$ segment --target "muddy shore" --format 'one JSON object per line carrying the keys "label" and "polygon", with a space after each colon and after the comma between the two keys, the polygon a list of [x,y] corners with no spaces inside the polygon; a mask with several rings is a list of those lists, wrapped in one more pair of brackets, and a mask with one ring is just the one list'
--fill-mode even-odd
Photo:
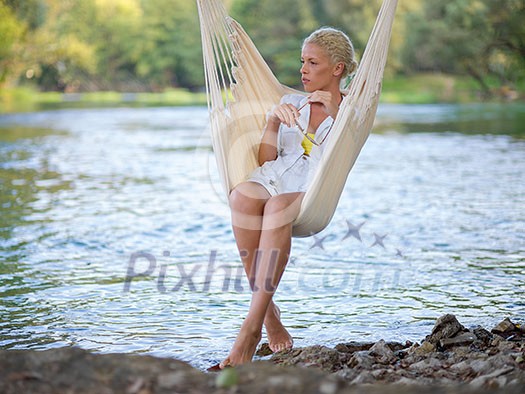
{"label": "muddy shore", "polygon": [[[28,393],[45,394],[50,393],[139,394],[190,393],[319,393],[325,394],[348,393],[481,393],[488,392],[517,394],[525,392],[525,327],[506,319],[491,329],[480,327],[466,328],[452,315],[445,315],[437,320],[432,332],[418,343],[404,343],[379,341],[375,343],[344,342],[332,348],[319,345],[293,349],[271,355],[267,361],[258,361],[218,372],[201,371],[184,362],[173,359],[127,354],[94,354],[78,348],[62,348],[43,351],[19,350],[0,350],[0,393],[13,394]],[[268,348],[263,344],[258,351],[259,355],[267,354]]]}

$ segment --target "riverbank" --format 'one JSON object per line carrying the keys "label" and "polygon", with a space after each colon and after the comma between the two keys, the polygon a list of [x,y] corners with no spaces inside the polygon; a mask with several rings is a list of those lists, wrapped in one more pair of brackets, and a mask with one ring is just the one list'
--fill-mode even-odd
{"label": "riverbank", "polygon": [[[193,92],[183,89],[168,89],[160,93],[146,92],[139,93],[101,92],[69,93],[53,92],[41,92],[31,87],[16,87],[18,88],[0,90],[0,113],[25,112],[49,109],[68,108],[79,108],[131,106],[171,106],[206,105],[206,96],[204,92]],[[382,103],[403,104],[464,103],[481,102],[500,102],[519,101],[525,99],[525,86],[517,86],[516,89],[509,86],[500,87],[496,82],[491,85],[492,96],[489,100],[481,94],[478,85],[471,78],[437,74],[420,74],[415,76],[405,77],[385,78],[381,99]]]}
{"label": "riverbank", "polygon": [[0,113],[27,112],[42,110],[71,108],[127,107],[134,106],[138,107],[167,106],[206,106],[206,94],[202,92],[193,92],[183,89],[168,89],[160,93],[145,92],[140,93],[102,92],[68,93],[54,92],[41,92],[29,87],[20,87],[15,89],[0,91]]}
{"label": "riverbank", "polygon": [[[20,350],[0,352],[0,393],[125,393],[129,394],[180,393],[320,393],[328,394],[345,393],[481,393],[486,392],[520,394],[525,384],[525,328],[506,319],[490,330],[480,327],[467,329],[452,315],[446,315],[438,319],[431,333],[419,343],[402,343],[379,341],[375,343],[342,343],[331,349],[320,345],[294,349],[271,355],[268,359],[217,372],[205,373],[180,360],[128,354],[93,354],[77,348],[62,348],[43,351]],[[263,344],[258,351],[261,356],[269,349]]]}

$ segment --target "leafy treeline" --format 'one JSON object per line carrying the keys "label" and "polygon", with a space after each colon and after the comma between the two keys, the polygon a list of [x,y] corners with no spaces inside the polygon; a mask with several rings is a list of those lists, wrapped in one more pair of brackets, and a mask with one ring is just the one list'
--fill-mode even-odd
{"label": "leafy treeline", "polygon": [[[203,76],[199,25],[195,2],[191,0],[0,0],[0,86],[12,86],[22,83],[35,83],[43,90],[77,91],[110,90],[130,91],[161,90],[169,87],[200,88],[203,84]],[[409,75],[422,72],[435,72],[472,76],[488,94],[490,81],[512,86],[525,74],[525,8],[523,0],[400,0],[392,40],[387,73],[391,75]],[[297,84],[301,43],[305,36],[318,26],[329,25],[346,30],[352,38],[359,53],[363,50],[380,6],[380,0],[224,0],[231,14],[241,22],[281,81],[290,85]]]}

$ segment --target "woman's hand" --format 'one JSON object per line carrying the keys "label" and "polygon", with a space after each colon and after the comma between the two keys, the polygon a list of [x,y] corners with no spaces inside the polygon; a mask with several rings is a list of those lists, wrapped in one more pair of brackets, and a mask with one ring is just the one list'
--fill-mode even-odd
{"label": "woman's hand", "polygon": [[298,119],[300,115],[298,109],[291,104],[281,104],[273,107],[269,114],[268,123],[272,123],[277,126],[283,123],[289,127],[295,126]]}
{"label": "woman's hand", "polygon": [[318,103],[322,104],[325,113],[335,119],[337,115],[339,109],[339,105],[341,101],[341,95],[334,96],[331,92],[327,91],[317,90],[310,95],[308,99],[308,103]]}

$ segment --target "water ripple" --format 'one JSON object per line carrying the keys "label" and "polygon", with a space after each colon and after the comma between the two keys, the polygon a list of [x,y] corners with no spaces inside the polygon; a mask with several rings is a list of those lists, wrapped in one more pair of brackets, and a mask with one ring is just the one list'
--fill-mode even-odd
{"label": "water ripple", "polygon": [[[230,224],[229,211],[222,194],[213,158],[205,108],[66,110],[0,116],[0,135],[0,347],[44,349],[72,344],[100,352],[132,352],[178,357],[202,368],[226,355],[249,305],[249,287],[239,262]],[[525,311],[525,213],[522,207],[525,195],[525,142],[514,131],[496,130],[488,134],[473,114],[485,113],[485,122],[492,127],[502,115],[498,107],[448,106],[381,106],[376,134],[372,134],[350,175],[332,223],[316,238],[294,239],[292,257],[275,298],[282,308],[284,324],[290,327],[298,346],[319,343],[330,345],[349,340],[403,339],[420,340],[431,328],[437,316],[454,312],[464,324],[491,326],[504,317],[522,319]],[[361,241],[348,235],[347,221],[361,226]],[[522,118],[523,111],[520,107],[504,121]],[[141,275],[125,281],[129,269]],[[375,236],[384,237],[384,248],[377,244]],[[425,132],[435,128],[446,132]]]}

